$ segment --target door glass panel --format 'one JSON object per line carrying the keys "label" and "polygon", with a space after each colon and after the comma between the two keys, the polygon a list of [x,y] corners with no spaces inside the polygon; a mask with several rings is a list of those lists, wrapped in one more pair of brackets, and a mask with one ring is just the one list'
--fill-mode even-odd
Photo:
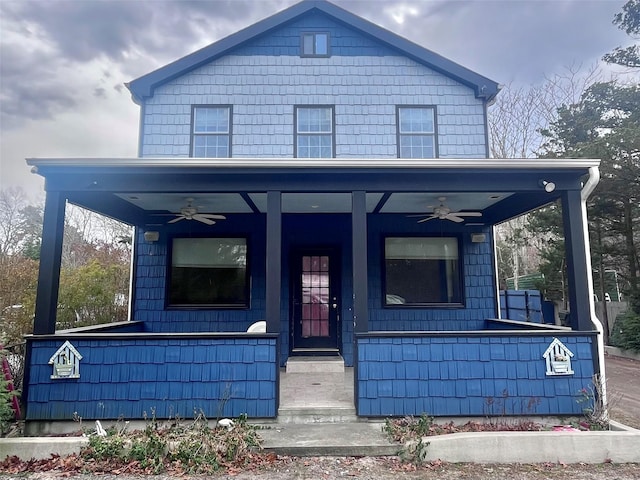
{"label": "door glass panel", "polygon": [[302,289],[302,316],[301,321],[303,338],[316,337],[325,337],[329,336],[329,258],[326,256],[302,256],[302,271],[301,275]]}

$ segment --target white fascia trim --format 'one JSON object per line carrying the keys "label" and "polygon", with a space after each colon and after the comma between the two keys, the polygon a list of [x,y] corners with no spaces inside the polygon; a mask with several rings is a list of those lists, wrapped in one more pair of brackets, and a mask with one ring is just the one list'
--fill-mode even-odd
{"label": "white fascia trim", "polygon": [[294,158],[206,158],[172,157],[170,158],[27,158],[27,164],[36,167],[118,167],[122,168],[135,167],[198,168],[331,168],[412,168],[437,169],[441,168],[458,169],[493,169],[497,168],[514,169],[565,169],[598,167],[600,160],[593,159],[489,159],[485,158],[441,159],[359,158],[302,159]]}

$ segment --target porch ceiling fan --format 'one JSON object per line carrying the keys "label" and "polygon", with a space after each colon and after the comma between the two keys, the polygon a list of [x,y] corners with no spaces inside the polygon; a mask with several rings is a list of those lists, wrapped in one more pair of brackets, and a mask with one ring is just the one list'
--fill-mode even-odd
{"label": "porch ceiling fan", "polygon": [[182,220],[195,220],[203,223],[207,225],[214,225],[216,220],[225,220],[226,218],[224,215],[207,213],[199,213],[198,207],[193,205],[194,199],[192,198],[186,198],[186,205],[180,209],[180,213],[174,214],[165,214],[168,215],[175,215],[175,218],[166,222],[170,224],[178,222]]}
{"label": "porch ceiling fan", "polygon": [[474,211],[464,212],[455,212],[445,205],[446,197],[438,197],[439,205],[434,207],[432,205],[426,208],[433,208],[433,213],[429,215],[430,214],[409,215],[409,217],[423,217],[416,223],[423,223],[433,219],[448,220],[458,223],[464,222],[464,217],[478,217],[483,216],[481,212]]}

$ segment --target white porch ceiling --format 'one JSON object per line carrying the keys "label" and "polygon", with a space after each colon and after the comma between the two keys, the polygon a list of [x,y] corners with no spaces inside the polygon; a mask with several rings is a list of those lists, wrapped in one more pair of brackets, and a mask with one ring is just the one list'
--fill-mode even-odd
{"label": "white porch ceiling", "polygon": [[433,211],[433,208],[440,204],[439,198],[444,197],[445,199],[444,203],[453,211],[481,211],[502,200],[513,194],[512,192],[470,193],[464,193],[431,192],[427,193],[393,193],[380,211],[382,213],[420,213]]}
{"label": "white porch ceiling", "polygon": [[202,213],[252,213],[252,209],[242,197],[240,194],[234,193],[186,193],[138,193],[116,194],[119,197],[127,201],[144,210],[160,211],[165,210],[175,213],[179,213],[181,208],[187,205],[188,199],[193,199],[192,205]]}
{"label": "white porch ceiling", "polygon": [[[253,212],[251,207],[239,193],[186,193],[136,193],[116,194],[122,199],[142,209],[149,211],[165,211],[177,213],[186,205],[189,199],[193,199],[192,204],[202,213],[240,214]],[[450,193],[443,191],[438,192],[392,193],[381,208],[379,213],[402,213],[411,214],[432,212],[434,207],[439,205],[439,197],[445,197],[445,203],[453,211],[481,211],[510,196],[514,192]],[[351,213],[351,193],[282,193],[282,213]],[[267,208],[267,194],[262,192],[247,195],[261,213],[265,213]],[[383,192],[371,192],[366,195],[367,212],[373,212],[383,197]]]}

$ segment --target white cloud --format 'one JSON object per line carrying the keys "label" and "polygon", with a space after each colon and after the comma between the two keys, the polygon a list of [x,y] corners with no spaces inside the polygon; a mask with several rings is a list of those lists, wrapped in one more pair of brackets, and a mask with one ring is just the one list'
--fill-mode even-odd
{"label": "white cloud", "polygon": [[414,5],[402,3],[398,3],[400,4],[390,6],[383,8],[383,12],[391,17],[396,23],[400,25],[404,24],[407,17],[415,17],[419,15],[419,9]]}
{"label": "white cloud", "polygon": [[[45,0],[0,0],[0,188],[22,184],[32,195],[41,192],[42,183],[37,176],[30,175],[24,157],[65,156],[133,156],[137,155],[138,111],[123,84],[291,5],[296,0],[233,0],[201,1],[173,0],[103,1]],[[336,4],[500,83],[533,84],[571,64],[591,65],[616,46],[630,43],[630,39],[611,24],[612,17],[621,9],[622,2],[567,0],[482,1],[416,0],[334,0]]]}

